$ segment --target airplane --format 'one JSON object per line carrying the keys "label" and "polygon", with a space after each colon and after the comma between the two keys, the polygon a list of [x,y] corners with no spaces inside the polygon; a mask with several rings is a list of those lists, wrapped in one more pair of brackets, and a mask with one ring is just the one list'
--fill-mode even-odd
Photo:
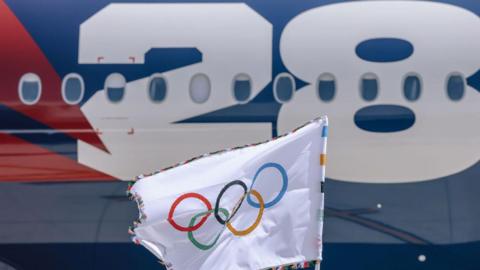
{"label": "airplane", "polygon": [[125,195],[128,180],[204,153],[269,139],[285,133],[318,116],[326,114],[330,118],[329,157],[327,168],[323,269],[480,269],[480,229],[480,153],[480,3],[476,0],[389,1],[301,0],[190,1],[136,0],[0,0],[0,212],[0,269],[10,270],[49,269],[162,269],[162,265],[147,251],[131,242],[127,229],[138,214],[136,207]]}

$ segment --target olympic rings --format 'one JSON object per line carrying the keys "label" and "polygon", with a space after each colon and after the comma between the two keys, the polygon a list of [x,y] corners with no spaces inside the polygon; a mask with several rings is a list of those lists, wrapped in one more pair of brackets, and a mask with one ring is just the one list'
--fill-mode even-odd
{"label": "olympic rings", "polygon": [[227,228],[236,236],[244,236],[252,232],[259,224],[263,216],[263,214],[265,206],[264,201],[262,197],[257,191],[252,189],[250,192],[253,196],[255,196],[258,201],[260,206],[257,217],[255,221],[251,226],[244,230],[240,231],[236,230],[231,224],[229,221],[227,224]]}
{"label": "olympic rings", "polygon": [[168,222],[176,229],[180,231],[188,232],[190,231],[194,231],[198,229],[207,221],[208,217],[211,214],[208,214],[201,219],[199,223],[194,226],[184,227],[177,224],[173,219],[173,215],[176,208],[180,203],[182,201],[185,199],[190,198],[196,198],[203,202],[207,207],[208,211],[212,210],[212,207],[209,201],[203,196],[197,193],[186,193],[176,199],[172,205],[169,212],[168,217]]}
{"label": "olympic rings", "polygon": [[[281,189],[278,195],[271,201],[267,203],[266,202],[264,208],[269,208],[274,205],[278,203],[283,197],[287,190],[288,186],[288,178],[287,174],[285,170],[280,164],[276,163],[266,163],[258,169],[251,184],[250,189],[252,189],[255,182],[257,178],[262,171],[267,168],[273,168],[277,169],[280,173],[282,177],[282,180],[283,184]],[[256,208],[260,208],[260,205],[252,200],[249,193],[247,197],[247,201],[251,206]]]}
{"label": "olympic rings", "polygon": [[[275,205],[282,199],[286,192],[288,187],[288,176],[285,169],[279,163],[266,163],[257,170],[249,189],[243,181],[239,180],[235,180],[228,183],[222,188],[218,195],[213,210],[211,203],[203,196],[197,193],[186,193],[177,198],[173,203],[168,214],[168,221],[176,230],[180,231],[187,232],[188,238],[194,246],[202,250],[207,250],[213,247],[217,242],[225,227],[227,227],[232,234],[236,236],[244,236],[249,234],[255,230],[260,223],[263,216],[264,210]],[[265,202],[263,198],[259,192],[253,188],[256,180],[259,176],[261,172],[268,168],[273,168],[279,171],[282,177],[282,187],[278,195],[269,202]],[[193,216],[187,228],[176,223],[173,218],[175,210],[180,203],[187,198],[196,198],[205,204],[207,210]],[[225,225],[221,231],[216,235],[212,243],[208,244],[203,244],[197,241],[193,236],[193,232],[199,229],[207,220],[212,213],[220,224]],[[258,209],[258,213],[256,218],[252,225],[243,230],[237,230],[231,223],[232,218],[234,217],[240,208],[246,197],[249,205]],[[245,192],[232,210],[231,215],[226,208],[220,208],[220,202],[222,197],[227,190],[234,185],[239,185]],[[194,224],[200,216],[203,216],[197,224]],[[252,200],[251,195],[253,195],[258,202]],[[220,212],[224,217],[220,217]]]}
{"label": "olympic rings", "polygon": [[[224,225],[230,221],[234,216],[240,207],[247,193],[247,187],[245,183],[239,180],[235,180],[231,182],[230,182],[222,188],[222,189],[217,197],[214,210],[214,215],[217,220],[220,224]],[[234,208],[231,215],[225,220],[222,219],[218,213],[220,201],[226,190],[234,185],[238,185],[242,187],[244,191],[244,194],[237,204]]]}
{"label": "olympic rings", "polygon": [[[214,240],[211,244],[203,244],[199,242],[194,238],[192,230],[188,232],[188,237],[190,241],[191,241],[193,245],[202,250],[207,250],[213,247],[217,242],[223,230],[217,234],[217,235]],[[209,210],[198,214],[192,217],[192,218],[189,225],[191,228],[195,223],[196,219],[200,216],[204,215],[207,216],[213,212],[213,210]],[[223,208],[218,209],[224,214],[227,219],[228,219],[229,215],[228,211]]]}

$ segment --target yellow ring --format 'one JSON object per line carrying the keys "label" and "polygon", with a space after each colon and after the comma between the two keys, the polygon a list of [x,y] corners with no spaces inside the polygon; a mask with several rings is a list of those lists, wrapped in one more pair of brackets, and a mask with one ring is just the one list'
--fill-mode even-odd
{"label": "yellow ring", "polygon": [[231,231],[233,235],[238,236],[243,236],[247,235],[253,231],[259,224],[262,218],[264,209],[264,201],[260,193],[253,189],[249,192],[258,200],[260,206],[259,209],[257,217],[255,221],[251,226],[244,230],[239,231],[234,228],[231,224],[231,222],[227,222],[227,228]]}

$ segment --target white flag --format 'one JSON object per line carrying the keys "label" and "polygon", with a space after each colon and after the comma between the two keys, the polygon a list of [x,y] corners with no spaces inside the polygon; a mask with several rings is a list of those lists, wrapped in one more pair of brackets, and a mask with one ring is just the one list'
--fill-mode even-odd
{"label": "white flag", "polygon": [[201,156],[166,169],[149,176],[140,177],[129,189],[129,193],[139,206],[140,216],[130,231],[135,242],[144,246],[162,261],[170,269],[180,270],[241,269],[261,269],[304,262],[320,260],[322,251],[323,203],[323,187],[326,156],[327,118],[321,117],[288,134],[266,142],[221,151]]}

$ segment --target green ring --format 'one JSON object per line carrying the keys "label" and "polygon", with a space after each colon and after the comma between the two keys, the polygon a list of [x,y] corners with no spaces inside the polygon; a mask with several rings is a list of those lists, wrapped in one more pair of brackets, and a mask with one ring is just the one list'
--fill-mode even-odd
{"label": "green ring", "polygon": [[[195,246],[199,249],[203,250],[207,250],[213,247],[217,242],[220,236],[223,231],[223,228],[217,235],[214,240],[211,244],[206,244],[206,245],[199,242],[194,238],[192,230],[188,232],[188,238],[192,243]],[[193,227],[197,218],[204,215],[213,213],[215,209],[211,209],[213,210],[206,211],[193,216],[190,222],[189,227]],[[229,215],[229,211],[223,208],[219,208],[219,211],[223,214],[224,214],[226,219],[228,219]]]}

